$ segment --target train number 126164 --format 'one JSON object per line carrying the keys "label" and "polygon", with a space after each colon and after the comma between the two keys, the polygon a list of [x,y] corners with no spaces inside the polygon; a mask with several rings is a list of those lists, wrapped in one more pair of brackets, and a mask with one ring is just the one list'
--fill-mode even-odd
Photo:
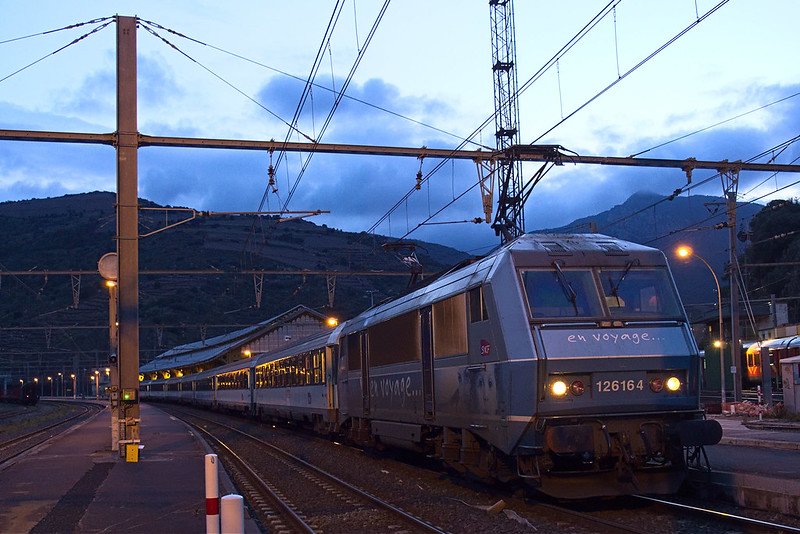
{"label": "train number 126164", "polygon": [[643,380],[636,380],[630,379],[628,380],[601,380],[596,383],[596,386],[599,393],[614,392],[629,392],[637,390],[641,392],[644,388],[644,384]]}

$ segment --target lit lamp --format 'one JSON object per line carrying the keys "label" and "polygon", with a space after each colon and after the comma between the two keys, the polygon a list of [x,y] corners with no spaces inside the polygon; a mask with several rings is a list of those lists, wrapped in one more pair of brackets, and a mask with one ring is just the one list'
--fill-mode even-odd
{"label": "lit lamp", "polygon": [[710,264],[701,256],[694,252],[692,248],[688,246],[681,246],[676,249],[676,255],[680,258],[687,259],[694,257],[700,260],[708,269],[712,275],[717,289],[718,303],[718,317],[719,339],[714,342],[714,346],[719,348],[720,368],[721,402],[724,404],[726,401],[725,373],[724,347],[723,336],[723,319],[721,290],[718,278]]}
{"label": "lit lamp", "polygon": [[52,376],[49,376],[47,377],[49,389],[49,395],[52,396],[53,396],[52,387]]}
{"label": "lit lamp", "polygon": [[339,322],[337,318],[332,316],[327,318],[326,323],[329,327],[333,327],[338,326]]}
{"label": "lit lamp", "polygon": [[96,399],[99,400],[99,376],[100,372],[96,369],[94,372],[95,383],[96,389]]}
{"label": "lit lamp", "polygon": [[71,373],[70,376],[72,380],[73,392],[73,399],[76,399],[76,393],[77,395],[76,386],[76,375],[75,373]]}

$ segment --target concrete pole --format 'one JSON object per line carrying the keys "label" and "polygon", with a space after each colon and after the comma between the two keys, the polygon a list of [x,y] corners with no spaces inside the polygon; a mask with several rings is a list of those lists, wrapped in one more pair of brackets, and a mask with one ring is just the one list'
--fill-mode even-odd
{"label": "concrete pole", "polygon": [[136,17],[117,16],[117,25],[117,245],[119,281],[118,290],[119,349],[118,358],[120,390],[136,390],[131,401],[124,404],[125,441],[136,443],[140,441],[140,411],[138,390],[139,354],[138,279],[138,166],[137,79],[136,44]]}

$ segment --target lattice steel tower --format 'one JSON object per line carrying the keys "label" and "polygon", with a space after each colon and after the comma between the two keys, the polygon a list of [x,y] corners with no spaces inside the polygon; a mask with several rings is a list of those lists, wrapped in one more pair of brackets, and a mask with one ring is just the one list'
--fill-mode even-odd
{"label": "lattice steel tower", "polygon": [[[504,151],[519,143],[519,111],[517,92],[515,31],[512,0],[489,0],[493,66],[496,139],[497,150]],[[524,219],[522,193],[521,163],[517,160],[503,159],[496,167],[498,190],[498,208],[492,227],[504,243],[524,234]]]}

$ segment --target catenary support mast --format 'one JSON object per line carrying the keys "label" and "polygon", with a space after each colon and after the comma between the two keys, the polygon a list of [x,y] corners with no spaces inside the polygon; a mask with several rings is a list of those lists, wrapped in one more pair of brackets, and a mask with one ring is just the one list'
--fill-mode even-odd
{"label": "catenary support mast", "polygon": [[138,287],[138,161],[137,156],[139,140],[137,118],[136,18],[117,16],[117,27],[117,222],[118,288],[119,352],[118,356],[120,399],[120,419],[125,434],[120,436],[127,443],[138,443],[140,439],[140,407],[138,402],[139,348]]}

